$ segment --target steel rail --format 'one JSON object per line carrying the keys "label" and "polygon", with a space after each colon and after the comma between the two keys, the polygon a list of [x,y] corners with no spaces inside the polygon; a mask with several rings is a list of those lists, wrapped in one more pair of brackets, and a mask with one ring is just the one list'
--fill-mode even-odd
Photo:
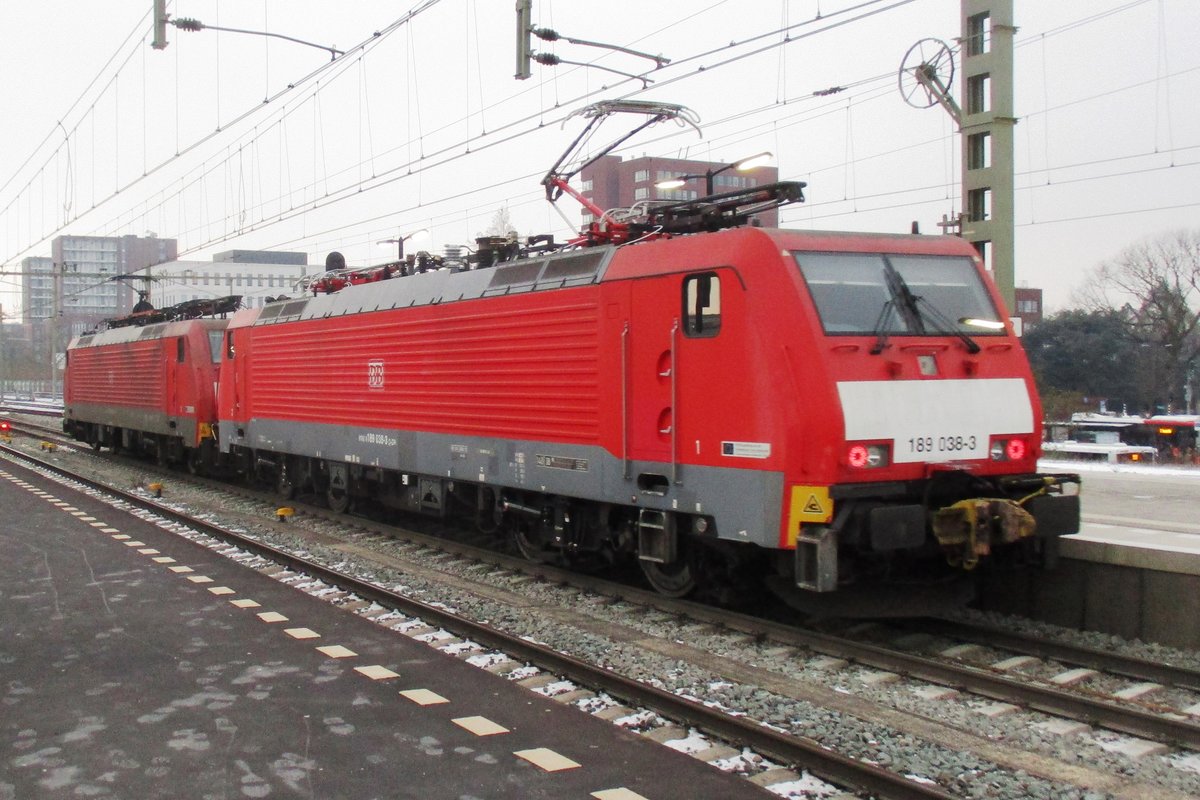
{"label": "steel rail", "polygon": [[774,640],[808,647],[821,653],[965,691],[1060,716],[1064,716],[1135,736],[1173,744],[1193,750],[1200,749],[1200,725],[1186,720],[1174,719],[1089,696],[1055,689],[1020,679],[1001,676],[980,668],[959,664],[948,664],[937,660],[863,643],[854,642],[824,634],[796,629],[768,622],[763,625]]}
{"label": "steel rail", "polygon": [[956,796],[938,787],[912,780],[890,771],[831,751],[814,741],[787,734],[743,718],[731,716],[701,703],[658,689],[557,651],[400,594],[185,513],[173,510],[142,496],[118,489],[8,446],[0,445],[0,451],[226,542],[375,602],[442,627],[461,637],[501,651],[590,688],[596,688],[733,743],[746,746],[772,759],[799,766],[832,783],[879,797],[897,800],[953,800]]}
{"label": "steel rail", "polygon": [[1060,643],[988,625],[959,620],[940,618],[925,618],[914,623],[910,629],[1013,651],[1146,681],[1193,690],[1200,690],[1200,670],[1171,665],[1085,646]]}

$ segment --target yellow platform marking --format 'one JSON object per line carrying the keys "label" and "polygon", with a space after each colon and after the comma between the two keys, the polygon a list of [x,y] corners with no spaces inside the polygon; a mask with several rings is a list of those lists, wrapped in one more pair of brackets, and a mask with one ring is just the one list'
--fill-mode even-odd
{"label": "yellow platform marking", "polygon": [[85,514],[81,515],[74,515],[78,517],[80,521],[88,522],[90,523],[98,521],[96,518]]}
{"label": "yellow platform marking", "polygon": [[160,556],[152,559],[154,562],[162,564],[175,563],[176,560],[174,558],[167,556]]}
{"label": "yellow platform marking", "polygon": [[69,512],[74,512],[80,510],[68,504],[61,505],[62,510]]}
{"label": "yellow platform marking", "polygon": [[188,573],[193,571],[192,567],[182,566],[174,566],[169,568],[169,570],[176,573]]}
{"label": "yellow platform marking", "polygon": [[488,736],[510,732],[508,729],[482,716],[472,716],[453,719],[453,723],[478,736]]}
{"label": "yellow platform marking", "polygon": [[236,607],[241,608],[249,608],[260,607],[259,603],[251,599],[245,598],[232,600],[229,602]]}
{"label": "yellow platform marking", "polygon": [[[109,528],[108,523],[101,521],[90,522],[90,526],[100,529]],[[101,532],[107,532],[106,530]]]}
{"label": "yellow platform marking", "polygon": [[107,534],[119,534],[119,529],[108,527],[100,528],[100,532]]}
{"label": "yellow platform marking", "polygon": [[235,590],[229,587],[221,586],[216,587],[209,587],[208,591],[213,594],[219,596],[223,595],[236,594]]}
{"label": "yellow platform marking", "polygon": [[337,659],[343,658],[354,657],[359,654],[341,645],[330,645],[328,646],[322,646],[315,648],[320,652],[329,657]]}
{"label": "yellow platform marking", "polygon": [[82,518],[88,516],[88,512],[75,509],[70,511],[71,515]]}
{"label": "yellow platform marking", "polygon": [[400,677],[400,674],[380,665],[371,665],[363,667],[354,667],[355,671],[373,680],[380,680]]}
{"label": "yellow platform marking", "polygon": [[192,575],[188,576],[188,580],[194,583],[200,584],[205,583],[211,583],[215,581],[211,577],[200,575]]}
{"label": "yellow platform marking", "polygon": [[132,537],[128,535],[122,534],[116,534],[111,537],[116,540],[122,540],[120,541],[131,539]]}
{"label": "yellow platform marking", "polygon": [[590,796],[599,800],[648,800],[643,796],[631,790],[622,787],[618,788],[593,792]]}
{"label": "yellow platform marking", "polygon": [[285,632],[290,636],[297,639],[305,639],[320,638],[321,635],[310,629],[300,627],[302,628],[294,628],[286,629]]}
{"label": "yellow platform marking", "polygon": [[145,548],[143,549],[139,549],[138,553],[145,555],[155,555],[161,552],[157,549],[151,548]]}
{"label": "yellow platform marking", "polygon": [[289,618],[277,612],[271,611],[257,613],[257,616],[263,621],[269,623],[288,621]]}
{"label": "yellow platform marking", "polygon": [[516,756],[523,759],[548,772],[553,772],[577,768],[582,765],[547,748],[536,748],[513,752]]}
{"label": "yellow platform marking", "polygon": [[424,706],[448,703],[448,699],[441,696],[436,693],[426,689],[413,689],[399,692],[400,695],[419,705]]}
{"label": "yellow platform marking", "polygon": [[122,542],[127,546],[132,547],[145,547],[146,543],[139,541],[134,540],[132,541],[126,541]]}

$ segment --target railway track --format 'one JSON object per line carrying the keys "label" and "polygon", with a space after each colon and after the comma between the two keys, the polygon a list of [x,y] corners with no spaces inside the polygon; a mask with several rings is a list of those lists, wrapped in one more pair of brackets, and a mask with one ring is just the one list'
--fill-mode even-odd
{"label": "railway track", "polygon": [[1200,692],[1200,671],[1092,647],[1064,643],[983,624],[959,620],[929,618],[915,621],[906,627],[910,632],[927,634],[1031,656],[1138,680]]}
{"label": "railway track", "polygon": [[948,800],[954,796],[938,787],[909,779],[879,767],[839,755],[814,742],[792,736],[625,677],[546,647],[377,585],[197,517],[170,509],[139,494],[120,490],[63,467],[2,444],[0,450],[21,461],[55,473],[83,485],[242,549],[298,573],[341,589],[363,599],[400,612],[535,665],[580,684],[603,691],[730,742],[738,743],[783,763],[800,766],[825,780],[869,795],[900,800]]}
{"label": "railway track", "polygon": [[[440,538],[440,530],[431,535],[404,531],[357,517],[352,519],[320,509],[305,509],[304,514],[360,528],[352,538],[397,537],[462,558],[572,586],[583,592],[596,593],[673,615],[875,669],[962,690],[981,696],[1134,735],[1191,749],[1200,749],[1200,726],[1156,704],[1121,703],[1085,690],[1039,685],[1025,677],[1002,675],[984,665],[959,663],[957,659],[920,656],[895,648],[848,639],[684,601],[671,600],[647,591],[486,550],[473,545]],[[949,621],[921,621],[914,630],[927,635],[937,634],[958,640],[983,640],[987,644],[1117,674],[1190,690],[1200,683],[1200,673],[1102,652],[976,628]],[[560,655],[544,659],[519,647],[513,654],[584,685],[601,686],[587,675],[586,666]],[[732,741],[752,741],[720,724],[701,721],[687,708],[667,711],[659,712]],[[655,697],[643,696],[636,686],[621,686],[606,690],[648,707],[655,707]],[[780,743],[768,741],[754,749],[789,763],[807,764],[799,755],[783,755]],[[235,492],[270,507],[276,503],[272,495],[238,487]],[[435,613],[430,621],[457,632],[466,628],[452,620],[438,621]],[[882,796],[939,796],[891,794],[878,789],[869,790]],[[227,484],[211,484],[214,491],[232,491]],[[853,780],[830,778],[839,784],[861,786]],[[809,768],[824,777],[830,765]],[[491,643],[482,634],[466,633],[470,638]],[[425,611],[413,611],[424,619]],[[559,665],[555,658],[568,659]]]}

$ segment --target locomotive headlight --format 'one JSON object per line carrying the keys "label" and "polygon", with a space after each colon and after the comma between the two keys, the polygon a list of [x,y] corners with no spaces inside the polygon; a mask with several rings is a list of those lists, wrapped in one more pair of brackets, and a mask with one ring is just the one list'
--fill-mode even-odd
{"label": "locomotive headlight", "polygon": [[875,468],[886,466],[890,463],[890,453],[887,444],[852,444],[847,451],[847,464],[854,469]]}
{"label": "locomotive headlight", "polygon": [[1006,454],[1010,460],[1019,460],[1025,457],[1027,451],[1027,447],[1025,441],[1019,438],[1015,438],[1008,441],[1006,448]]}

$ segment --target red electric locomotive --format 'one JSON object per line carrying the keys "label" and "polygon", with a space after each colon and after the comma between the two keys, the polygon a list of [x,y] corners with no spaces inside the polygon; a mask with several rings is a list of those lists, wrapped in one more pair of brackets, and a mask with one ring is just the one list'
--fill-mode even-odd
{"label": "red electric locomotive", "polygon": [[1025,356],[971,247],[957,238],[797,232],[744,227],[620,246],[600,246],[499,264],[491,269],[428,272],[239,312],[227,329],[220,379],[220,448],[248,468],[272,474],[285,493],[302,484],[324,493],[335,509],[365,496],[407,510],[443,514],[456,509],[475,516],[484,529],[506,527],[528,555],[602,553],[634,555],[659,591],[683,595],[709,572],[764,555],[804,590],[829,591],[854,579],[892,574],[931,555],[967,568],[1000,545],[1042,541],[1077,530],[1078,496],[1061,492],[1065,477],[1037,475],[1041,411]]}
{"label": "red electric locomotive", "polygon": [[210,461],[215,461],[216,383],[220,348],[226,319],[195,319],[202,314],[226,313],[236,308],[241,298],[231,297],[216,301],[191,301],[169,309],[145,311],[111,323],[109,329],[76,337],[68,346],[64,386],[64,430],[98,449],[102,446],[152,454],[162,463],[184,463],[197,468],[206,452]]}

